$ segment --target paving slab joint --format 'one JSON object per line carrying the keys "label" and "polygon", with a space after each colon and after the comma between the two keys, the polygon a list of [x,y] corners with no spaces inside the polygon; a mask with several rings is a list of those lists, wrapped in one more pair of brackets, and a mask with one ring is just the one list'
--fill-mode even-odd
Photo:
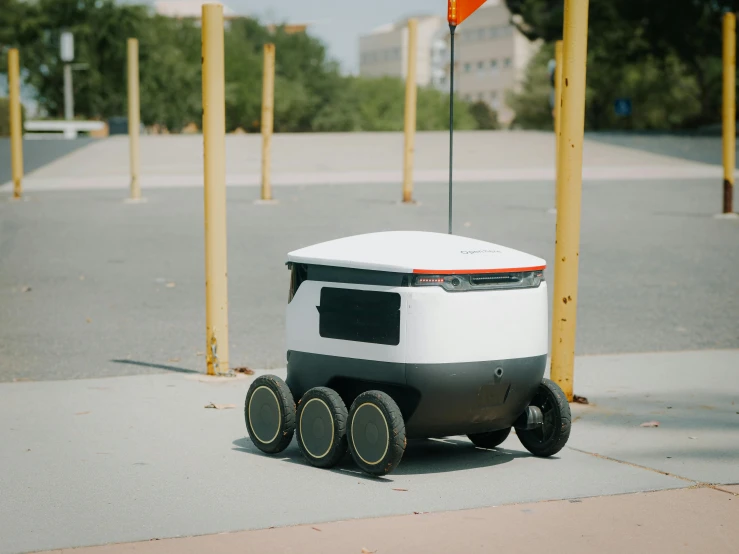
{"label": "paving slab joint", "polygon": [[708,487],[712,485],[697,481],[679,475],[634,463],[591,452],[568,446],[568,449],[581,453],[590,455],[597,458],[629,466],[634,468],[641,469],[664,475],[670,477],[688,482],[694,484],[691,486],[698,488]]}

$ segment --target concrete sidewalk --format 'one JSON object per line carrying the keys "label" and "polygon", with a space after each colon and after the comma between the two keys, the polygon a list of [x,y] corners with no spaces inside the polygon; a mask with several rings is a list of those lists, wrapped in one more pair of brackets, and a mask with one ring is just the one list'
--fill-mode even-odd
{"label": "concrete sidewalk", "polygon": [[[476,449],[464,437],[411,442],[397,471],[382,479],[367,478],[347,457],[335,470],[317,470],[304,463],[294,442],[281,456],[269,457],[258,452],[246,437],[241,406],[251,378],[217,380],[197,374],[147,375],[101,379],[0,384],[0,490],[1,552],[10,553],[179,537],[375,517],[469,509],[514,504],[739,483],[739,350],[578,357],[575,392],[590,398],[591,406],[573,405],[575,423],[568,447],[553,459],[536,459],[527,454],[514,435],[494,451]],[[701,497],[681,496],[682,510],[695,501],[692,527],[668,521],[655,506],[672,509],[679,500],[637,505],[631,515],[622,513],[628,506],[618,505],[611,535],[602,535],[598,540],[613,538],[622,525],[634,532],[621,537],[625,541],[655,538],[670,545],[684,533],[705,532],[736,517],[728,506],[730,494],[700,490]],[[404,524],[374,522],[355,528],[357,539],[376,535],[393,552],[408,544],[390,534]],[[294,530],[285,535],[249,535],[248,544],[263,545],[285,539],[283,552],[314,552],[287,546],[299,544],[307,531]],[[507,533],[489,534],[489,543],[505,544],[523,534],[512,526],[520,516],[515,510],[496,524]],[[569,535],[593,536],[588,522],[598,511],[582,510]],[[528,535],[548,547],[545,518]],[[708,551],[722,552],[720,540],[736,536],[713,534]],[[332,542],[322,552],[354,551]],[[234,405],[233,409],[205,409],[210,403]],[[379,545],[362,542],[351,548],[375,550]],[[491,527],[479,522],[470,540]],[[657,509],[652,521],[640,520],[638,515]],[[462,515],[449,516],[452,526],[469,517]],[[633,529],[636,523],[655,523],[646,530]],[[660,427],[640,427],[641,423],[657,420]],[[193,548],[210,551],[210,547],[196,542]],[[419,551],[411,544],[405,551]]]}
{"label": "concrete sidewalk", "polygon": [[513,505],[462,511],[400,516],[214,535],[189,538],[152,541],[68,550],[55,550],[59,554],[170,554],[198,554],[205,552],[212,554],[270,553],[323,554],[369,553],[398,554],[421,553],[527,552],[544,550],[551,554],[619,554],[625,552],[734,554],[739,540],[739,486],[715,488],[697,488],[627,495]]}
{"label": "concrete sidewalk", "polygon": [[[293,185],[371,183],[401,183],[402,176],[403,133],[322,133],[318,134],[276,134],[273,140],[272,178],[274,186]],[[554,134],[545,132],[529,131],[477,132],[455,133],[455,181],[460,182],[534,181],[554,179]],[[47,190],[126,189],[130,181],[127,137],[121,136],[95,142],[26,176],[24,186],[29,192]],[[587,139],[584,146],[584,180],[591,181],[630,179],[722,179],[722,166],[701,163]],[[203,171],[202,135],[141,136],[141,185],[143,189],[193,187],[202,187]],[[261,139],[259,135],[229,135],[226,139],[227,184],[234,186],[255,186],[260,183]],[[421,132],[417,135],[415,155],[415,182],[420,183],[440,183],[448,180],[448,134],[444,132]]]}

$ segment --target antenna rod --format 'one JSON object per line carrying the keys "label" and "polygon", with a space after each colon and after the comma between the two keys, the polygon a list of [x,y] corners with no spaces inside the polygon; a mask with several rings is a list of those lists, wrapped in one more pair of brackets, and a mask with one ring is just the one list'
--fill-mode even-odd
{"label": "antenna rod", "polygon": [[448,224],[448,233],[452,235],[452,188],[453,182],[452,178],[453,174],[453,140],[454,118],[454,68],[455,58],[454,54],[455,34],[456,26],[450,23],[450,45],[451,49],[450,76],[450,130],[449,153],[449,198],[448,203],[449,207]]}

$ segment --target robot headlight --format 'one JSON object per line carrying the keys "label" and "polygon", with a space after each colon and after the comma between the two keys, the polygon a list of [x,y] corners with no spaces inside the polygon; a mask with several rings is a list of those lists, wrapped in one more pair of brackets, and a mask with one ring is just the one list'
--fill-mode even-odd
{"label": "robot headlight", "polygon": [[478,290],[516,289],[525,288],[537,288],[544,281],[543,270],[506,273],[486,273],[443,275],[415,275],[412,281],[412,286],[440,286],[445,290],[451,292]]}

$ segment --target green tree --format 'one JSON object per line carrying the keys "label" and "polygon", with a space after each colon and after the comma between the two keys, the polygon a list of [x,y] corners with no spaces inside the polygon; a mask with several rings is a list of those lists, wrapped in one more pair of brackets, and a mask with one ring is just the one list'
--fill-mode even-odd
{"label": "green tree", "polygon": [[[373,78],[350,77],[346,79],[347,87],[341,91],[336,103],[327,104],[316,116],[315,130],[368,131],[402,131],[404,127],[404,114],[405,84],[403,80],[391,77]],[[417,129],[422,131],[447,129],[449,124],[449,95],[429,87],[420,87],[418,91],[417,104]],[[470,112],[468,103],[455,96],[455,129],[476,129],[476,123]]]}
{"label": "green tree", "polygon": [[[590,0],[588,44],[588,100],[586,117],[587,125],[595,129],[613,126],[624,126],[632,128],[656,128],[692,127],[717,121],[720,116],[721,88],[721,21],[723,12],[739,9],[739,0],[674,0],[667,5],[663,0]],[[530,39],[540,38],[549,43],[562,38],[563,0],[505,0],[517,26]],[[614,120],[613,101],[618,95],[633,94],[635,116],[628,120]],[[637,83],[633,75],[644,74],[643,82]]]}
{"label": "green tree", "polygon": [[551,44],[545,44],[530,61],[520,91],[516,92],[508,91],[506,102],[515,113],[515,118],[511,124],[511,128],[530,129],[546,129],[551,130],[553,126],[552,112],[550,106],[551,87],[548,72],[547,65],[553,54],[553,48]]}
{"label": "green tree", "polygon": [[[6,137],[10,135],[9,99],[10,98],[0,97],[0,137]],[[21,127],[25,119],[25,110],[22,104],[21,107]]]}
{"label": "green tree", "polygon": [[482,130],[494,130],[500,128],[496,111],[491,108],[485,101],[475,101],[470,107],[470,113],[475,120],[477,125],[477,129]]}
{"label": "green tree", "polygon": [[[126,42],[129,37],[139,38],[141,105],[142,123],[161,124],[176,132],[190,122],[201,123],[201,32],[194,22],[155,15],[149,7],[117,3],[113,0],[0,0],[0,44],[20,46],[22,65],[29,75],[28,83],[35,89],[40,107],[53,118],[63,115],[63,65],[59,59],[59,39],[62,31],[71,30],[75,37],[75,62],[86,67],[74,73],[75,113],[82,118],[105,118],[126,114],[127,101]],[[324,43],[305,33],[287,33],[283,27],[267,28],[256,20],[245,18],[231,21],[225,30],[225,81],[227,130],[241,128],[255,133],[260,127],[263,47],[268,41],[276,45],[275,130],[279,132],[377,130],[401,130],[403,126],[404,84],[398,79],[365,79],[341,76],[336,61],[329,59]],[[418,94],[418,129],[445,129],[448,124],[448,96],[434,89],[420,88]],[[465,102],[455,98],[457,128],[473,129],[479,126]]]}

